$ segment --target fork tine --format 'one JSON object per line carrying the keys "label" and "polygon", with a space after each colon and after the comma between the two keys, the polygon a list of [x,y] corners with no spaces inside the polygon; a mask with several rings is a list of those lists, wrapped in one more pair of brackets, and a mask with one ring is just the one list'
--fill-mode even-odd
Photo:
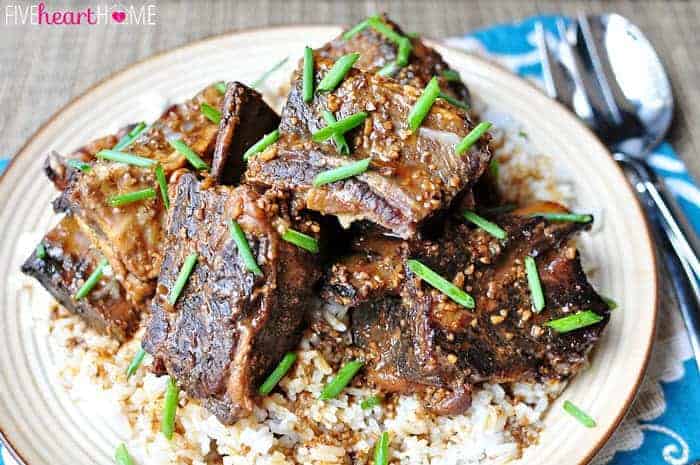
{"label": "fork tine", "polygon": [[593,127],[595,122],[594,118],[593,101],[597,93],[596,86],[591,84],[585,80],[581,71],[580,58],[579,54],[571,45],[565,22],[559,17],[556,22],[557,30],[560,38],[559,47],[560,60],[568,70],[572,78],[574,85],[574,89],[570,106],[588,125]]}
{"label": "fork tine", "polygon": [[622,121],[621,113],[613,94],[611,86],[603,69],[603,65],[596,41],[586,14],[580,13],[577,16],[577,23],[583,39],[583,44],[591,62],[593,72],[599,85],[605,103],[615,124],[620,124]]}
{"label": "fork tine", "polygon": [[553,56],[547,41],[546,33],[541,22],[538,21],[535,25],[535,40],[538,49],[543,70],[543,76],[546,93],[552,98],[558,100],[563,93],[562,91],[558,92],[556,87],[559,81],[555,81],[554,74],[555,73],[554,68],[556,62]]}

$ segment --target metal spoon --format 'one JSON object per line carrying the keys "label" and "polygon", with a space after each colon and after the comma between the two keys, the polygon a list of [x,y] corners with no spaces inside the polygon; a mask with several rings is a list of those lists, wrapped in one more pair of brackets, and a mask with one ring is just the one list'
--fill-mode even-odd
{"label": "metal spoon", "polygon": [[660,59],[650,43],[636,26],[619,14],[590,16],[579,15],[576,23],[568,29],[562,20],[557,23],[560,40],[557,46],[551,48],[540,24],[537,32],[548,93],[569,107],[589,126],[613,152],[615,158],[627,172],[633,174],[633,182],[655,232],[660,254],[673,278],[673,283],[700,371],[700,291],[697,280],[700,276],[700,264],[696,250],[697,238],[685,220],[677,221],[683,215],[663,185],[646,163],[646,158],[654,147],[664,138],[671,124],[674,104],[670,84]]}

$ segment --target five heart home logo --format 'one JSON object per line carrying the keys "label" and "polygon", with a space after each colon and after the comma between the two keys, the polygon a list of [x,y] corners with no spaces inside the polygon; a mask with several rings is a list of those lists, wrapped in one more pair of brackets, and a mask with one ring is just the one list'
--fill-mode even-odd
{"label": "five heart home logo", "polygon": [[158,15],[157,6],[153,4],[130,5],[125,3],[99,4],[93,4],[87,7],[71,9],[61,9],[48,6],[46,0],[33,4],[28,4],[15,0],[5,6],[4,16],[6,25],[29,25],[72,26],[110,24],[137,25],[153,25],[157,24]]}

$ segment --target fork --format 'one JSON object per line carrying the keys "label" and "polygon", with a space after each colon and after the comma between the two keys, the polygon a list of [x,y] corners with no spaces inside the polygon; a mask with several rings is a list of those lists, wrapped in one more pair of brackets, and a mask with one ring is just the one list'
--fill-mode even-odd
{"label": "fork", "polygon": [[[700,276],[700,265],[693,250],[675,219],[672,209],[667,207],[668,195],[664,195],[663,186],[642,158],[658,141],[665,133],[665,129],[654,138],[644,136],[641,125],[634,118],[636,109],[620,90],[611,84],[615,78],[601,60],[601,53],[605,52],[601,39],[593,34],[587,17],[580,14],[572,27],[575,35],[573,40],[564,21],[560,19],[556,22],[557,30],[560,39],[557,53],[553,52],[541,23],[536,25],[536,39],[541,57],[546,92],[576,113],[612,151],[614,157],[630,180],[644,208],[655,235],[660,255],[673,279],[672,284],[678,298],[680,310],[689,333],[689,338],[700,371],[700,291],[697,280]],[[589,68],[582,67],[587,61]]]}

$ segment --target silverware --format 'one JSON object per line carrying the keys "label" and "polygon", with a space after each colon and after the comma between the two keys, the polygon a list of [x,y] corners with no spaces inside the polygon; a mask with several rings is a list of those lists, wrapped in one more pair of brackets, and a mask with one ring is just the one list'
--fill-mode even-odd
{"label": "silverware", "polygon": [[536,35],[544,69],[545,87],[549,95],[563,103],[580,117],[612,151],[615,158],[629,177],[639,196],[655,235],[660,255],[670,273],[698,366],[700,370],[700,268],[697,251],[697,238],[661,181],[648,166],[646,159],[650,152],[666,135],[672,120],[674,103],[669,81],[661,62],[652,46],[639,29],[622,16],[615,14],[589,16],[579,15],[576,22],[568,28],[562,19],[557,22],[559,40],[555,46],[551,46],[541,24],[537,24]]}

